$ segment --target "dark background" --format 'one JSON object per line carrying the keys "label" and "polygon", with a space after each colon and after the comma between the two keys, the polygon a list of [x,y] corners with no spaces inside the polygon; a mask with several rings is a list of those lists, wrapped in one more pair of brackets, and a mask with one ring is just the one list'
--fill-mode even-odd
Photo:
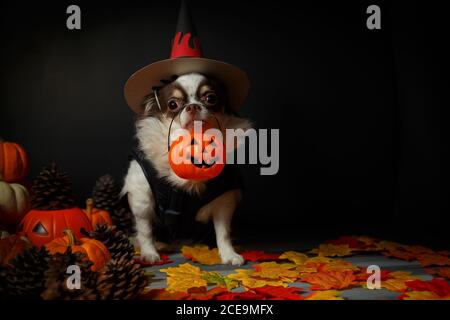
{"label": "dark background", "polygon": [[[352,232],[408,238],[408,242],[425,241],[439,245],[448,238],[443,220],[448,213],[448,183],[440,163],[448,164],[447,143],[441,135],[443,85],[440,81],[441,60],[439,54],[446,40],[440,36],[437,15],[442,9],[430,4],[392,4],[378,1],[303,2],[295,7],[292,1],[255,2],[251,1],[201,1],[189,3],[206,56],[234,64],[248,71],[252,86],[241,116],[251,118],[258,128],[280,128],[280,172],[274,176],[259,176],[259,166],[243,166],[246,189],[246,200],[237,217],[238,230],[252,230],[274,239],[289,234],[296,237],[313,234],[328,236]],[[31,180],[44,165],[54,162],[71,174],[80,205],[89,194],[97,177],[109,172],[120,182],[126,171],[128,154],[134,130],[133,115],[123,99],[123,85],[131,74],[144,65],[168,57],[178,11],[179,1],[73,2],[41,3],[1,2],[2,30],[0,134],[5,140],[20,142],[27,150],[32,163]],[[79,4],[82,12],[82,29],[77,31],[66,30],[66,7],[71,4]],[[366,29],[366,7],[377,3],[382,9],[382,30]]]}

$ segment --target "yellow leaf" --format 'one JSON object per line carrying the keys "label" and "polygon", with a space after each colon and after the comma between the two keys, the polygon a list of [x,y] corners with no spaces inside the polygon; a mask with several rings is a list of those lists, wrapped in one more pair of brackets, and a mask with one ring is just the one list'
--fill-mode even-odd
{"label": "yellow leaf", "polygon": [[320,256],[330,257],[337,256],[341,256],[339,257],[351,255],[353,253],[351,248],[347,245],[341,245],[325,244],[321,244],[318,249],[314,249],[310,252],[318,254]]}
{"label": "yellow leaf", "polygon": [[183,246],[181,250],[182,253],[185,257],[201,264],[208,265],[221,264],[221,259],[218,252],[218,248],[211,249],[210,250],[208,246],[200,245],[197,246],[191,247],[187,246]]}
{"label": "yellow leaf", "polygon": [[235,274],[231,274],[226,277],[236,280],[241,282],[244,287],[251,288],[255,288],[267,286],[280,286],[287,287],[288,285],[284,282],[282,280],[278,280],[266,279],[254,276],[255,271],[247,269],[237,269]]}
{"label": "yellow leaf", "polygon": [[301,265],[305,263],[308,258],[308,256],[302,253],[301,253],[294,251],[288,251],[279,256],[279,259],[286,259],[291,261],[298,265]]}
{"label": "yellow leaf", "polygon": [[203,273],[201,269],[188,263],[180,265],[176,267],[170,267],[165,269],[161,269],[160,272],[166,273],[167,277],[167,291],[176,292],[187,292],[189,288],[207,286],[207,281],[203,279]]}
{"label": "yellow leaf", "polygon": [[254,276],[270,279],[281,279],[285,281],[291,282],[295,281],[298,277],[298,272],[294,270],[297,266],[295,264],[287,263],[283,263],[279,264],[275,262],[265,262],[253,266],[255,269]]}
{"label": "yellow leaf", "polygon": [[327,263],[320,268],[321,271],[338,271],[355,270],[359,270],[359,268],[351,263],[344,260],[340,260],[336,259],[338,260],[334,260],[329,263]]}
{"label": "yellow leaf", "polygon": [[312,293],[307,296],[305,300],[344,300],[344,298],[338,296],[342,293],[340,291],[334,290],[326,290],[324,291],[317,291]]}

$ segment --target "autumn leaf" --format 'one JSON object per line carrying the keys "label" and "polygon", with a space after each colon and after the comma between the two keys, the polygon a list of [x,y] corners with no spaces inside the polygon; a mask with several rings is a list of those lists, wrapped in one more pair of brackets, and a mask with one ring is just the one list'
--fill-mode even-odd
{"label": "autumn leaf", "polygon": [[379,240],[375,238],[367,236],[356,236],[357,240],[363,242],[367,245],[370,246],[374,246]]}
{"label": "autumn leaf", "polygon": [[255,271],[250,269],[235,269],[237,273],[228,275],[227,277],[241,282],[244,287],[248,288],[252,288],[263,287],[267,285],[274,286],[282,286],[287,287],[287,284],[283,280],[273,279],[266,279],[259,277],[255,276]]}
{"label": "autumn leaf", "polygon": [[207,289],[206,287],[192,288],[188,290],[188,294],[187,298],[184,299],[186,300],[211,300],[215,299],[215,297],[221,294],[229,292],[226,288],[218,286],[208,290]]}
{"label": "autumn leaf", "polygon": [[323,271],[308,275],[302,278],[301,281],[310,283],[311,285],[310,290],[317,290],[340,289],[347,288],[357,283],[356,278],[352,271],[344,271],[340,272],[332,271]]}
{"label": "autumn leaf", "polygon": [[174,262],[169,259],[168,255],[164,254],[160,254],[160,261],[155,262],[151,263],[146,261],[144,261],[139,258],[135,258],[134,261],[140,265],[144,267],[168,264]]}
{"label": "autumn leaf", "polygon": [[324,291],[316,291],[311,293],[305,297],[305,300],[343,300],[345,299],[339,296],[341,292],[340,291],[332,290],[326,290]]}
{"label": "autumn leaf", "polygon": [[391,250],[387,251],[383,251],[380,253],[388,257],[391,257],[407,261],[411,261],[416,259],[416,254],[412,253],[402,249],[392,248]]}
{"label": "autumn leaf", "polygon": [[[360,268],[358,273],[355,273],[355,275],[358,281],[364,284],[366,284],[368,279],[368,277],[372,275],[372,273],[367,273],[367,269],[365,268]],[[384,281],[388,280],[391,276],[392,271],[385,269],[381,269],[380,272],[380,281]]]}
{"label": "autumn leaf", "polygon": [[222,287],[226,288],[230,290],[239,286],[239,284],[237,281],[226,276],[222,276],[222,275],[216,272],[205,272],[202,276],[204,280],[206,280],[208,284],[216,284]]}
{"label": "autumn leaf", "polygon": [[344,260],[340,260],[336,259],[328,263],[324,263],[319,266],[318,270],[321,271],[344,271],[348,270],[353,271],[358,271],[359,267],[354,265],[350,262]]}
{"label": "autumn leaf", "polygon": [[183,246],[181,250],[182,254],[187,258],[195,262],[206,265],[210,265],[221,264],[221,259],[218,252],[218,248],[211,249],[207,246],[201,245],[192,247],[188,246]]}
{"label": "autumn leaf", "polygon": [[256,271],[253,274],[254,276],[263,278],[272,279],[281,279],[284,281],[290,282],[295,281],[298,277],[298,272],[294,270],[297,266],[295,264],[287,263],[281,263],[281,264],[274,262],[265,262],[257,265],[253,265]]}
{"label": "autumn leaf", "polygon": [[267,253],[263,251],[257,250],[253,250],[255,251],[244,251],[240,253],[242,257],[243,257],[245,261],[251,261],[255,262],[259,261],[267,261],[278,260],[280,255],[277,253]]}
{"label": "autumn leaf", "polygon": [[425,268],[426,272],[432,275],[434,275],[445,278],[450,279],[450,267],[437,267],[433,268]]}
{"label": "autumn leaf", "polygon": [[405,283],[412,280],[420,279],[420,277],[413,275],[409,272],[399,271],[394,271],[389,274],[389,279],[385,280],[386,281],[381,281],[381,287],[388,289],[388,290],[401,292],[406,291],[407,287]]}
{"label": "autumn leaf", "polygon": [[205,287],[188,288],[187,292],[175,292],[169,291],[165,289],[153,289],[145,291],[137,299],[144,300],[212,300],[218,295],[229,291],[222,287],[215,287],[209,290]]}
{"label": "autumn leaf", "polygon": [[319,267],[322,264],[327,264],[333,262],[335,259],[323,256],[318,256],[314,257],[308,258],[308,261],[307,259],[306,264],[311,264],[309,265],[315,264]]}
{"label": "autumn leaf", "polygon": [[403,300],[450,300],[450,296],[444,297],[442,297],[438,295],[433,292],[423,291],[411,291],[405,293],[401,295],[398,299]]}
{"label": "autumn leaf", "polygon": [[426,281],[418,280],[408,281],[405,283],[407,287],[413,291],[425,291],[432,292],[439,296],[440,297],[444,298],[446,297],[450,297],[450,286],[447,281],[446,281],[442,279],[433,279],[430,281]]}
{"label": "autumn leaf", "polygon": [[439,251],[436,253],[444,256],[450,257],[450,251],[444,250],[443,251]]}
{"label": "autumn leaf", "polygon": [[423,267],[432,266],[432,265],[441,266],[449,266],[450,264],[450,258],[446,256],[436,253],[426,253],[417,256],[417,259]]}
{"label": "autumn leaf", "polygon": [[386,251],[399,250],[403,249],[404,251],[404,246],[401,244],[396,242],[388,241],[380,241],[375,243],[376,249],[379,251]]}
{"label": "autumn leaf", "polygon": [[411,246],[409,245],[405,245],[404,248],[407,251],[416,255],[425,254],[432,254],[435,252],[431,249],[423,246],[415,245]]}
{"label": "autumn leaf", "polygon": [[301,253],[294,251],[286,251],[288,252],[284,252],[281,256],[280,254],[279,259],[285,259],[293,262],[298,265],[302,265],[303,264],[308,260],[308,256],[302,253]]}
{"label": "autumn leaf", "polygon": [[320,264],[312,263],[307,263],[303,265],[299,265],[294,269],[299,273],[298,278],[301,278],[307,274],[313,273],[317,272],[318,268],[319,266],[320,268]]}
{"label": "autumn leaf", "polygon": [[319,256],[330,257],[339,256],[339,257],[351,255],[353,254],[352,249],[347,245],[341,245],[325,244],[321,244],[318,249],[314,249],[310,252],[318,254]]}
{"label": "autumn leaf", "polygon": [[199,268],[188,263],[180,265],[176,267],[172,267],[165,269],[161,269],[160,272],[166,273],[167,277],[167,290],[174,292],[176,291],[181,292],[187,292],[189,288],[207,286],[207,281],[203,279],[203,273]]}
{"label": "autumn leaf", "polygon": [[161,289],[156,289],[146,290],[141,294],[138,297],[139,300],[181,300],[186,299],[190,295],[186,292],[175,292],[167,291],[167,290],[163,288]]}
{"label": "autumn leaf", "polygon": [[260,295],[264,296],[265,299],[272,300],[302,300],[303,296],[298,293],[302,290],[296,287],[290,287],[288,288],[280,286],[263,286],[265,287],[255,288],[251,290]]}
{"label": "autumn leaf", "polygon": [[327,244],[340,245],[348,245],[350,249],[365,250],[372,245],[373,241],[374,240],[367,240],[367,238],[354,236],[342,236],[334,240],[331,240],[326,242]]}

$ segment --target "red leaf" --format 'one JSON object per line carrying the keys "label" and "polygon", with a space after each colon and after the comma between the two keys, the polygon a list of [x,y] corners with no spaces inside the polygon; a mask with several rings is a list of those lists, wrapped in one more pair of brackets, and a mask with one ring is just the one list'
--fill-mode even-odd
{"label": "red leaf", "polygon": [[449,296],[450,294],[450,285],[445,280],[441,279],[433,279],[430,281],[426,281],[418,280],[408,281],[405,283],[408,288],[414,291],[429,291],[434,293],[440,296],[441,297]]}
{"label": "red leaf", "polygon": [[336,245],[347,245],[351,248],[358,249],[364,249],[368,247],[368,245],[364,242],[357,239],[357,237],[351,236],[342,236],[337,239],[328,241],[325,243]]}
{"label": "red leaf", "polygon": [[263,287],[251,289],[256,293],[262,295],[266,297],[266,299],[275,300],[300,300],[304,299],[298,292],[302,291],[301,290],[300,288],[292,287],[288,287],[288,288],[280,286],[265,286]]}
{"label": "red leaf", "polygon": [[164,254],[160,254],[160,256],[161,260],[157,262],[152,263],[145,261],[142,260],[138,258],[135,258],[134,261],[139,264],[143,267],[147,267],[151,266],[168,264],[174,262],[169,259],[168,255]]}
{"label": "red leaf", "polygon": [[245,260],[246,261],[251,261],[255,262],[260,261],[269,261],[278,260],[280,255],[281,254],[275,253],[266,253],[263,251],[258,250],[255,250],[251,251],[245,251],[240,253]]}

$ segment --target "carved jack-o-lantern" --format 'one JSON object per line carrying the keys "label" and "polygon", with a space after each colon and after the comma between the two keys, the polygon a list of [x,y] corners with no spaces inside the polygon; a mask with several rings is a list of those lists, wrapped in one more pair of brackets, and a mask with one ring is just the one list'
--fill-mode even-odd
{"label": "carved jack-o-lantern", "polygon": [[225,167],[225,149],[223,145],[222,136],[214,134],[210,127],[206,126],[198,131],[193,130],[188,134],[180,136],[171,143],[169,151],[169,162],[173,171],[181,178],[192,180],[203,181],[211,179],[219,175]]}
{"label": "carved jack-o-lantern", "polygon": [[92,231],[92,227],[91,222],[85,213],[79,208],[69,208],[71,209],[53,210],[30,210],[19,225],[18,234],[22,236],[26,236],[35,246],[40,247],[56,238],[61,237],[65,235],[64,230],[69,229],[73,231],[75,237],[82,237],[81,228]]}

